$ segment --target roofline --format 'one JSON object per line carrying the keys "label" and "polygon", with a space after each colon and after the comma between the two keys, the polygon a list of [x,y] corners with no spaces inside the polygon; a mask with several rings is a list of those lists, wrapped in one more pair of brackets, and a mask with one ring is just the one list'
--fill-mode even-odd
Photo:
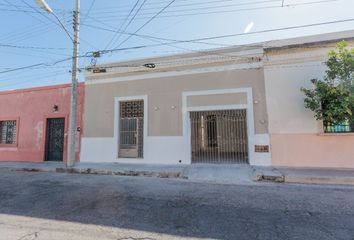
{"label": "roofline", "polygon": [[[24,93],[36,91],[42,91],[56,89],[68,88],[71,87],[71,83],[67,84],[63,84],[44,86],[28,88],[23,88],[19,89],[9,90],[0,91],[0,95],[15,94],[20,93]],[[80,86],[84,86],[84,82],[81,82],[77,85]]]}
{"label": "roofline", "polygon": [[[198,56],[201,52],[206,54],[216,52],[218,53],[224,51],[232,50],[237,51],[237,50],[241,51],[251,47],[257,48],[257,47],[264,50],[285,49],[308,46],[312,46],[320,44],[327,44],[337,42],[341,40],[354,40],[354,29],[352,30],[342,31],[310,35],[292,38],[288,38],[276,40],[272,40],[263,42],[258,42],[241,45],[203,50],[195,52],[191,52],[178,54],[173,54],[160,56],[135,59],[124,61],[117,61],[106,63],[98,64],[97,67],[110,67],[111,65],[128,64],[132,64],[142,62],[153,62],[159,60],[174,58],[182,58],[189,57]],[[293,42],[295,43],[288,43]]]}
{"label": "roofline", "polygon": [[328,40],[323,40],[308,42],[296,44],[290,44],[282,46],[266,46],[265,45],[264,50],[274,50],[287,49],[305,47],[309,47],[319,45],[324,45],[334,43],[336,43],[340,41],[353,41],[354,39],[354,35],[353,37],[341,38],[332,39]]}

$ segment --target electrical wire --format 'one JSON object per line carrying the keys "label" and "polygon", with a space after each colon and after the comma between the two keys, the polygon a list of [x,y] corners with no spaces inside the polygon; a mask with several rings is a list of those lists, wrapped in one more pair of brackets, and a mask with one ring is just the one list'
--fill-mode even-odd
{"label": "electrical wire", "polygon": [[50,14],[53,15],[55,17],[58,22],[55,21],[50,18],[46,15],[29,4],[26,1],[22,0],[20,1],[22,2],[37,12],[42,16],[50,21],[61,28],[67,35],[71,40],[73,42],[74,42],[73,37],[72,37],[70,32],[67,30],[65,26],[57,15],[53,12]]}
{"label": "electrical wire", "polygon": [[[226,2],[228,3],[233,2],[239,2],[239,0],[219,0],[205,1],[205,0],[198,2],[193,3],[192,4],[190,0],[179,0],[170,8],[172,9],[180,7],[193,6],[203,5],[202,6]],[[95,14],[105,14],[110,12],[113,13],[113,11],[118,13],[119,12],[126,12],[125,6],[130,8],[130,5],[125,5],[117,7],[101,8],[97,8],[92,12]],[[238,3],[241,5],[256,4],[268,3],[277,2],[279,3],[283,0],[260,0],[256,1],[247,1],[242,3]],[[154,6],[152,7],[143,8],[146,10],[155,10],[158,6],[155,5],[159,5],[164,4],[167,2],[165,1],[162,1],[158,2],[150,2],[146,3],[146,6]],[[185,4],[177,4],[181,2],[188,2]]]}
{"label": "electrical wire", "polygon": [[[135,34],[128,32],[119,32],[122,34],[126,35],[130,35],[146,39],[154,40],[153,39],[157,40],[161,40],[174,42],[178,42],[178,40],[168,38],[164,38],[152,36],[140,34]],[[213,43],[198,41],[194,41],[191,43],[206,44],[204,45],[222,46],[233,46],[229,44]],[[98,26],[96,26],[88,24],[83,24],[83,26],[86,26],[95,29],[97,29],[110,32],[118,32],[112,29],[109,29]]]}
{"label": "electrical wire", "polygon": [[[173,0],[171,1],[164,7],[152,17],[140,27],[132,34],[134,34],[138,33],[138,32],[151,22],[157,17],[171,5],[177,0]],[[129,40],[132,36],[131,34],[130,36],[129,36],[118,45],[117,47],[119,47]]]}
{"label": "electrical wire", "polygon": [[[7,0],[2,0],[7,3],[11,6],[15,8],[19,11],[23,11],[22,12],[24,11],[19,7],[16,5],[15,5]],[[31,13],[27,11],[28,12],[24,12],[28,15],[40,22],[45,23],[42,19],[37,18],[37,17],[32,15]]]}
{"label": "electrical wire", "polygon": [[67,71],[63,72],[62,70],[60,71],[52,72],[51,74],[35,76],[28,78],[23,81],[13,83],[5,85],[0,85],[0,88],[3,89],[16,86],[21,85],[27,82],[31,82],[32,83],[40,81],[43,82],[43,78],[45,82],[52,81],[54,80],[52,79],[47,79],[50,77],[54,77],[64,75],[69,73]]}
{"label": "electrical wire", "polygon": [[[295,3],[282,6],[278,5],[267,6],[257,7],[248,8],[234,9],[215,11],[194,12],[192,13],[180,13],[186,11],[186,10],[173,11],[172,13],[176,13],[178,14],[161,15],[157,17],[160,18],[170,18],[187,16],[191,16],[208,15],[213,14],[230,13],[248,11],[260,10],[275,9],[280,9],[286,7],[294,7],[308,5],[320,4],[339,1],[340,0],[322,0],[318,1],[315,1],[303,3]],[[105,15],[105,16],[99,18],[106,21],[113,21],[121,20],[121,18],[116,16],[109,16]],[[136,18],[140,20],[149,19],[150,14],[145,14],[138,18]]]}
{"label": "electrical wire", "polygon": [[41,66],[52,66],[62,62],[68,61],[72,59],[71,57],[69,58],[67,58],[55,61],[56,62],[45,62],[29,65],[21,67],[9,69],[4,71],[1,71],[0,74],[2,74],[16,71],[28,69]]}
{"label": "electrical wire", "polygon": [[44,26],[44,27],[36,31],[28,31],[28,32],[23,34],[19,36],[14,37],[11,39],[7,39],[6,42],[17,43],[17,42],[21,42],[25,40],[27,40],[34,37],[38,37],[44,34],[49,34],[47,33],[51,32],[55,30],[50,26]]}
{"label": "electrical wire", "polygon": [[[327,22],[316,23],[308,24],[293,26],[279,28],[262,30],[258,31],[251,32],[245,33],[239,33],[224,35],[208,37],[194,39],[184,40],[177,40],[173,43],[177,44],[184,43],[188,43],[196,41],[202,41],[220,39],[233,37],[249,35],[265,33],[280,31],[295,29],[299,29],[318,26],[328,25],[341,23],[348,22],[353,22],[354,18],[350,18],[352,19],[347,19],[331,21]],[[167,45],[171,44],[171,42],[167,42],[169,43],[164,43],[147,45],[133,46],[134,47],[119,48],[111,49],[103,51],[104,50],[100,51],[103,55],[104,53],[120,51],[124,50],[139,49],[150,47],[153,47]]]}
{"label": "electrical wire", "polygon": [[[4,0],[2,1],[4,1],[8,3],[9,4],[0,3],[0,6],[11,7],[15,7],[19,9],[23,8],[24,9],[31,9],[30,7],[21,5],[16,5]],[[63,12],[63,13],[65,12],[69,13],[67,12],[70,12],[64,9],[54,8],[51,8],[56,11]]]}
{"label": "electrical wire", "polygon": [[86,19],[90,14],[93,7],[96,1],[97,0],[92,0],[88,10],[82,19],[82,21],[80,22],[84,23]]}
{"label": "electrical wire", "polygon": [[5,44],[1,44],[0,42],[0,47],[16,48],[23,49],[34,49],[51,50],[66,50],[69,48],[60,48],[46,47],[30,46],[23,46],[17,45]]}
{"label": "electrical wire", "polygon": [[[219,5],[215,5],[215,3],[220,2],[230,2],[230,0],[226,0],[221,1],[206,1],[201,4],[202,3],[192,3],[180,5],[176,4],[170,7],[171,11],[165,11],[165,13],[173,12],[173,13],[181,11],[181,12],[186,11],[191,11],[200,10],[207,9],[205,10],[219,8],[243,6],[252,5],[258,5],[270,3],[280,3],[281,0],[268,0],[264,1],[248,2],[238,3],[223,5],[224,4]],[[103,12],[99,12],[95,15],[101,14],[100,15],[117,14],[120,12],[125,12],[123,11],[107,11]],[[184,8],[178,9],[174,9],[176,8],[194,6],[196,5],[201,5],[204,7],[183,9]],[[150,8],[146,8],[144,9],[145,11],[150,10],[155,10],[156,8],[157,7],[154,7]],[[144,14],[152,14],[156,12],[154,11],[150,12]],[[214,4],[214,6],[205,6],[207,5],[211,5]]]}
{"label": "electrical wire", "polygon": [[[125,27],[123,30],[124,33],[131,24],[133,22],[137,15],[145,4],[147,0],[144,0],[144,1],[140,6],[138,10],[136,11],[134,15],[129,22]],[[123,34],[120,34],[116,41],[115,41],[113,45],[117,43],[122,35]]]}
{"label": "electrical wire", "polygon": [[[104,49],[106,49],[110,46],[113,41],[113,40],[117,37],[118,33],[119,35],[117,39],[118,40],[119,40],[119,36],[120,38],[121,34],[119,34],[120,33],[123,27],[128,20],[131,15],[137,6],[140,1],[141,0],[137,0],[128,14],[121,25],[120,26],[117,31],[112,38],[108,43]],[[126,30],[126,29],[135,17],[137,15],[135,14],[132,19],[127,25],[127,26],[124,31]]]}

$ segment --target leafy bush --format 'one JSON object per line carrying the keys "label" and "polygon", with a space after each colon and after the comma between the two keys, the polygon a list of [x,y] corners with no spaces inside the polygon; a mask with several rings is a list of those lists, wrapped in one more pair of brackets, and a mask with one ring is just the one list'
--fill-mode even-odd
{"label": "leafy bush", "polygon": [[305,102],[305,107],[313,111],[317,120],[322,120],[326,126],[326,124],[340,124],[346,121],[352,126],[352,130],[354,130],[354,56],[354,48],[349,50],[347,42],[343,41],[338,43],[336,49],[329,52],[328,59],[325,64],[328,68],[323,80],[314,79],[310,80],[313,85],[312,89],[301,88],[301,90],[305,95],[304,104]]}

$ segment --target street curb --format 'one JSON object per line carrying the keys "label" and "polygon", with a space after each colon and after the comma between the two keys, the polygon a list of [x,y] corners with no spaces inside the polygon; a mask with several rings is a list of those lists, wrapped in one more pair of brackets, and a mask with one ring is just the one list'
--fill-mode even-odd
{"label": "street curb", "polygon": [[56,170],[54,169],[50,169],[34,168],[22,168],[6,167],[2,167],[1,169],[0,167],[0,172],[56,172]]}
{"label": "street curb", "polygon": [[285,176],[284,182],[287,183],[291,183],[310,184],[319,184],[338,185],[353,185],[354,187],[354,177],[324,177],[304,176]]}
{"label": "street curb", "polygon": [[261,175],[257,175],[253,176],[253,181],[257,181],[261,182],[259,181],[275,182],[281,183],[285,182],[285,178],[284,176],[272,175],[267,175],[259,174]]}
{"label": "street curb", "polygon": [[157,171],[148,171],[140,170],[136,171],[130,170],[109,170],[89,168],[67,168],[63,167],[59,168],[47,168],[49,169],[41,168],[27,167],[23,168],[9,167],[0,167],[0,172],[51,172],[62,173],[75,174],[98,175],[104,175],[127,176],[149,177],[164,178],[187,179],[189,179],[187,175],[181,172]]}
{"label": "street curb", "polygon": [[285,180],[285,176],[281,173],[275,169],[254,169],[254,173],[252,177],[252,180],[256,182],[264,181],[267,182],[272,182],[283,183]]}
{"label": "street curb", "polygon": [[56,168],[56,172],[59,173],[80,174],[102,175],[106,175],[127,176],[133,176],[146,177],[167,178],[187,179],[189,178],[181,173],[183,172],[169,172],[147,171],[136,171],[128,170],[130,171],[114,170],[95,169],[93,168]]}

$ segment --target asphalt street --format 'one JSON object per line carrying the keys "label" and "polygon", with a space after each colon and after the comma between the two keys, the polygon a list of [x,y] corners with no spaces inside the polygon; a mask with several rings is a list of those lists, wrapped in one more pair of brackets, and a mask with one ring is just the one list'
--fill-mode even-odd
{"label": "asphalt street", "polygon": [[223,185],[203,183],[195,183],[185,180],[160,179],[156,178],[105,176],[44,173],[0,172],[0,240],[15,240],[104,239],[128,240],[161,239],[256,239],[282,240],[287,239],[316,240],[339,239],[354,240],[354,187],[262,183],[237,185]]}

